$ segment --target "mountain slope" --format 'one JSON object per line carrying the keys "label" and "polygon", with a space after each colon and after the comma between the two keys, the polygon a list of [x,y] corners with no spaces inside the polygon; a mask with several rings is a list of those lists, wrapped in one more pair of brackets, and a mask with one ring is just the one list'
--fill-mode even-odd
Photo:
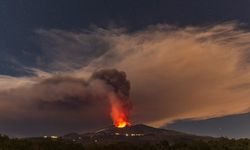
{"label": "mountain slope", "polygon": [[144,142],[157,142],[166,140],[167,141],[171,143],[179,141],[183,141],[202,140],[207,140],[205,141],[212,139],[211,137],[206,137],[193,135],[180,132],[176,131],[163,129],[155,128],[141,124],[140,124],[129,127],[121,128],[117,128],[113,126],[108,127],[97,131],[96,132],[81,134],[74,133],[68,134],[62,137],[63,139],[72,140],[81,143],[85,144],[96,143],[107,144],[119,142],[141,143]]}

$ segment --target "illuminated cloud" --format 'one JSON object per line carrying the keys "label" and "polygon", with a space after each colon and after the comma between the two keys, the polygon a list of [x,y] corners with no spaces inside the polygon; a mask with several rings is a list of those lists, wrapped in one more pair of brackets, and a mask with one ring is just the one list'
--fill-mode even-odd
{"label": "illuminated cloud", "polygon": [[145,122],[157,126],[179,119],[187,119],[185,118],[200,119],[247,112],[250,106],[249,97],[249,86],[250,80],[248,54],[250,36],[249,32],[239,29],[236,24],[230,23],[223,24],[210,27],[194,27],[178,28],[166,25],[152,26],[146,30],[134,33],[129,33],[123,32],[119,34],[108,32],[111,45],[113,46],[111,50],[101,57],[93,61],[87,68],[89,69],[112,67],[126,71],[131,82],[132,88],[132,99],[134,103],[134,121],[139,122]]}
{"label": "illuminated cloud", "polygon": [[[87,80],[93,72],[99,69],[115,68],[126,72],[131,84],[131,99],[133,103],[132,120],[136,123],[146,123],[157,126],[160,126],[175,120],[190,118],[195,119],[200,119],[248,112],[250,106],[249,95],[250,76],[249,65],[250,32],[242,29],[233,23],[226,23],[208,27],[188,27],[182,28],[166,25],[159,25],[151,26],[144,30],[131,33],[123,29],[112,29],[108,30],[100,29],[95,29],[94,31],[70,32],[59,30],[38,30],[37,33],[41,38],[41,45],[44,49],[44,55],[38,58],[38,63],[42,64],[40,69],[50,70],[46,73],[37,69],[37,76],[16,78],[15,77],[1,76],[0,81],[0,86],[1,114],[5,113],[14,114],[4,118],[0,123],[9,122],[14,120],[21,121],[17,118],[26,118],[31,124],[42,119],[44,128],[51,128],[51,132],[56,130],[56,124],[64,123],[64,127],[56,132],[62,132],[66,129],[71,129],[77,131],[85,131],[91,128],[102,127],[111,123],[108,113],[103,103],[96,104],[88,101],[82,101],[78,103],[77,98],[81,97],[84,92],[78,79]],[[40,109],[36,110],[33,104],[37,104],[39,99],[33,98],[35,94],[42,95],[44,100],[46,97],[53,97],[58,92],[60,96],[66,94],[73,89],[74,89],[70,99],[65,104],[50,102],[54,98],[49,98],[47,102],[42,104],[43,108],[53,108],[52,110],[46,109],[46,113]],[[41,91],[42,87],[40,83],[49,78],[58,77],[58,74],[63,77],[70,78],[71,83],[64,83],[57,87],[50,88],[49,94],[40,94],[36,87]],[[64,106],[71,106],[75,109],[64,109]],[[40,133],[38,128],[34,128],[34,132]],[[83,107],[75,108],[75,106],[83,105]],[[46,68],[47,62],[52,63]],[[102,102],[101,98],[96,100]]]}

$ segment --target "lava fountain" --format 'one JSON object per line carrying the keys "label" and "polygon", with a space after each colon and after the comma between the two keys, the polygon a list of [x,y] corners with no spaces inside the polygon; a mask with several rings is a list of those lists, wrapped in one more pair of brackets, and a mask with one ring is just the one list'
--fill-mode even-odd
{"label": "lava fountain", "polygon": [[125,109],[123,107],[121,102],[118,97],[117,97],[113,94],[112,94],[108,97],[110,98],[111,108],[111,116],[113,120],[113,125],[114,123],[115,127],[119,128],[123,128],[129,126],[131,126],[131,124],[128,118],[129,114],[129,112]]}
{"label": "lava fountain", "polygon": [[132,102],[131,102],[129,97],[130,89],[130,84],[129,80],[127,80],[125,72],[116,70],[117,69],[104,69],[106,70],[101,70],[94,72],[91,78],[93,80],[101,80],[105,84],[106,88],[104,88],[108,90],[108,97],[111,107],[111,112],[110,114],[112,118],[113,122],[113,123],[117,128],[121,128],[132,125],[129,121],[129,114],[132,108]]}

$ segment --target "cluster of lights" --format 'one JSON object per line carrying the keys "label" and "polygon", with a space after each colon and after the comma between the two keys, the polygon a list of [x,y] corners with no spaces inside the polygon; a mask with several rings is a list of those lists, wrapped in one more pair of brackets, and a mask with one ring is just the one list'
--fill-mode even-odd
{"label": "cluster of lights", "polygon": [[56,136],[52,135],[54,136],[44,136],[44,138],[45,138],[58,139],[60,137]]}
{"label": "cluster of lights", "polygon": [[[78,141],[76,139],[72,139],[73,143],[74,142]],[[81,140],[82,138],[83,137],[78,137],[78,140]]]}
{"label": "cluster of lights", "polygon": [[[139,136],[144,136],[144,134],[133,133],[131,134],[127,133],[125,134],[124,135],[128,137],[129,136],[134,136],[132,137]],[[123,134],[117,133],[115,133],[116,136],[123,135]]]}
{"label": "cluster of lights", "polygon": [[144,134],[131,134],[131,136],[144,136]]}

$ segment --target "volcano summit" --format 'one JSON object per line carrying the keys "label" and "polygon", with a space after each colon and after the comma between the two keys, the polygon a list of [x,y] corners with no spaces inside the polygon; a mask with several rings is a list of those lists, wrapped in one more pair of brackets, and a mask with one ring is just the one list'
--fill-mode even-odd
{"label": "volcano summit", "polygon": [[209,137],[206,137],[193,135],[180,132],[172,130],[161,129],[159,128],[155,128],[141,124],[136,124],[138,125],[129,126],[122,128],[118,128],[114,126],[110,126],[106,128],[104,128],[95,132],[81,134],[73,133],[65,135],[61,138],[68,140],[70,140],[85,144],[97,143],[100,144],[110,144],[119,142],[138,143],[144,143],[148,142],[152,143],[156,143],[160,141],[167,141],[170,143],[181,141],[203,140],[205,140],[206,141],[213,138]]}

